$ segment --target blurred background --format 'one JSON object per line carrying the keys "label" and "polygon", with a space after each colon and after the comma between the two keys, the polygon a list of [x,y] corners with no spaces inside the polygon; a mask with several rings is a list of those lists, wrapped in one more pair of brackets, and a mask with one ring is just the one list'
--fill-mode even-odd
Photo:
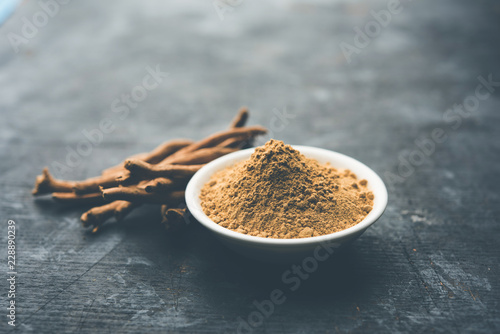
{"label": "blurred background", "polygon": [[[424,1],[402,1],[384,26],[377,23],[375,12],[389,12],[388,1],[269,1],[264,4],[256,4],[241,0],[187,1],[168,3],[157,1],[129,2],[57,1],[23,1],[13,16],[1,26],[0,54],[2,67],[0,82],[3,89],[0,109],[11,116],[2,136],[8,140],[10,132],[24,132],[23,141],[40,143],[56,137],[63,150],[48,159],[57,159],[57,154],[65,155],[64,146],[82,140],[82,130],[95,128],[103,118],[112,118],[117,128],[104,138],[103,144],[151,145],[166,137],[188,136],[192,133],[207,134],[217,129],[243,104],[250,108],[253,122],[268,126],[274,109],[286,109],[295,116],[276,137],[292,143],[323,146],[356,155],[356,147],[371,146],[370,153],[380,159],[390,148],[395,155],[419,135],[419,119],[440,120],[445,111],[474,89],[479,75],[498,74],[498,18],[500,7],[496,2],[442,1],[435,3]],[[168,77],[136,104],[133,98],[127,115],[113,111],[123,105],[123,95],[130,95],[134,86],[141,85],[148,68],[160,68]],[[409,142],[395,141],[394,137],[401,132],[411,134]],[[44,124],[40,127],[27,129],[26,119]],[[473,121],[479,122],[489,115],[485,107],[482,116]],[[391,131],[392,136],[372,135],[382,131]],[[95,159],[87,159],[86,167],[95,166]],[[372,37],[357,33],[374,30]],[[122,101],[113,108],[112,104],[117,98]]]}
{"label": "blurred background", "polygon": [[[145,212],[132,216],[124,229],[112,227],[95,239],[82,236],[78,210],[48,209],[34,203],[29,195],[33,180],[45,165],[59,177],[76,180],[89,177],[137,152],[146,151],[169,139],[180,137],[198,139],[225,128],[240,106],[249,106],[251,124],[260,124],[272,130],[270,136],[289,143],[322,147],[353,156],[379,172],[389,187],[390,201],[384,217],[359,240],[344,259],[324,269],[255,332],[431,331],[445,331],[457,327],[485,332],[498,330],[498,264],[498,185],[500,81],[500,5],[499,1],[363,0],[273,0],[262,2],[241,0],[125,1],[65,0],[16,1],[0,0],[0,184],[2,188],[2,217],[20,220],[24,271],[20,281],[20,317],[24,332],[89,331],[98,327],[111,331],[172,330],[234,332],[238,316],[245,317],[253,310],[252,300],[268,298],[268,292],[280,284],[281,268],[250,263],[228,252],[199,227],[171,241],[156,229],[157,216]],[[447,138],[427,154],[415,141],[431,137],[434,129],[442,129]],[[83,142],[92,142],[90,152],[80,153]],[[151,222],[149,232],[136,227],[146,220]],[[410,159],[417,150],[425,155],[424,160]],[[459,111],[468,102],[472,111]],[[137,298],[127,297],[130,290]]]}

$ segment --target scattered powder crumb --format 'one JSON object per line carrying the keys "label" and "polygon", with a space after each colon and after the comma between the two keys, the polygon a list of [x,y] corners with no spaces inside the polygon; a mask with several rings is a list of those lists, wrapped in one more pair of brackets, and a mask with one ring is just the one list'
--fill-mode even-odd
{"label": "scattered powder crumb", "polygon": [[296,150],[280,141],[270,140],[264,146],[257,148],[249,159],[215,173],[210,180],[202,189],[200,197],[203,210],[212,220],[221,226],[243,234],[268,238],[290,239],[295,238],[304,238],[328,234],[346,229],[362,221],[372,209],[374,196],[368,189],[367,180],[360,180],[349,170],[338,170],[329,165],[321,165],[315,160],[307,158]]}

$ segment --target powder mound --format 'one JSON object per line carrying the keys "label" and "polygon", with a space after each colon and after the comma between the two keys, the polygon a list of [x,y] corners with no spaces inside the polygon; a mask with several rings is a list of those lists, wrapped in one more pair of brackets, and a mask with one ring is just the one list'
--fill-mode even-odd
{"label": "powder mound", "polygon": [[248,160],[236,164],[214,174],[210,180],[202,189],[200,196],[202,208],[209,218],[221,226],[244,234],[269,238],[302,238],[323,235],[343,230],[361,222],[372,209],[374,196],[368,189],[366,180],[357,180],[356,176],[348,170],[339,171],[328,165],[321,165],[315,160],[307,158],[298,151],[280,141],[272,139],[261,147],[257,148]]}

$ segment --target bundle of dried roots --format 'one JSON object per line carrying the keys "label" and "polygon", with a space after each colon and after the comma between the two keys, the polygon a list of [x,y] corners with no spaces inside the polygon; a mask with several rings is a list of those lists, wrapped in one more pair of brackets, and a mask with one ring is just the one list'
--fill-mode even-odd
{"label": "bundle of dried roots", "polygon": [[120,221],[135,208],[144,203],[160,204],[163,222],[167,228],[177,228],[185,221],[188,213],[184,201],[184,191],[188,181],[194,173],[207,163],[219,157],[246,147],[250,146],[256,136],[266,133],[266,129],[260,126],[253,126],[245,127],[248,116],[247,108],[241,108],[228,130],[216,133],[204,139],[197,142],[185,139],[174,140],[163,143],[149,153],[138,154],[130,157],[120,164],[102,171],[100,176],[81,181],[68,181],[58,180],[52,177],[47,168],[43,170],[42,175],[37,176],[33,195],[52,194],[52,198],[56,201],[65,204],[97,205],[80,216],[84,227],[91,227],[93,233],[97,232],[106,221],[112,218]]}

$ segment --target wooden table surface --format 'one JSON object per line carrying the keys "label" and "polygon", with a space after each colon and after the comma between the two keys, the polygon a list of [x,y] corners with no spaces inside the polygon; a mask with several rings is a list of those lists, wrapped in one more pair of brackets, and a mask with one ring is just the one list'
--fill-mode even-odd
{"label": "wooden table surface", "polygon": [[[72,1],[66,4],[54,1],[24,2],[0,30],[0,211],[2,231],[0,247],[6,255],[9,219],[16,223],[16,332],[23,333],[101,332],[106,333],[171,332],[200,333],[363,333],[500,332],[499,261],[500,65],[500,4],[496,1],[402,1],[400,5],[385,1],[207,1]],[[177,234],[166,233],[160,224],[159,207],[142,207],[120,224],[110,223],[96,236],[83,229],[78,220],[84,208],[58,206],[45,197],[35,201],[30,194],[35,177],[47,165],[57,176],[77,180],[92,176],[132,154],[145,151],[166,140],[180,137],[198,139],[224,128],[242,104],[251,108],[250,123],[270,127],[273,137],[289,143],[321,147],[344,153],[364,162],[382,176],[389,189],[389,204],[383,217],[352,245],[321,264],[293,292],[281,276],[291,265],[270,265],[247,260],[227,249],[195,221]],[[2,258],[0,332],[8,333],[14,329],[7,324],[7,255]],[[283,290],[286,301],[263,313],[258,307],[276,289]],[[86,146],[86,134],[100,131],[103,140]],[[75,157],[69,153],[78,149],[86,154]]]}

